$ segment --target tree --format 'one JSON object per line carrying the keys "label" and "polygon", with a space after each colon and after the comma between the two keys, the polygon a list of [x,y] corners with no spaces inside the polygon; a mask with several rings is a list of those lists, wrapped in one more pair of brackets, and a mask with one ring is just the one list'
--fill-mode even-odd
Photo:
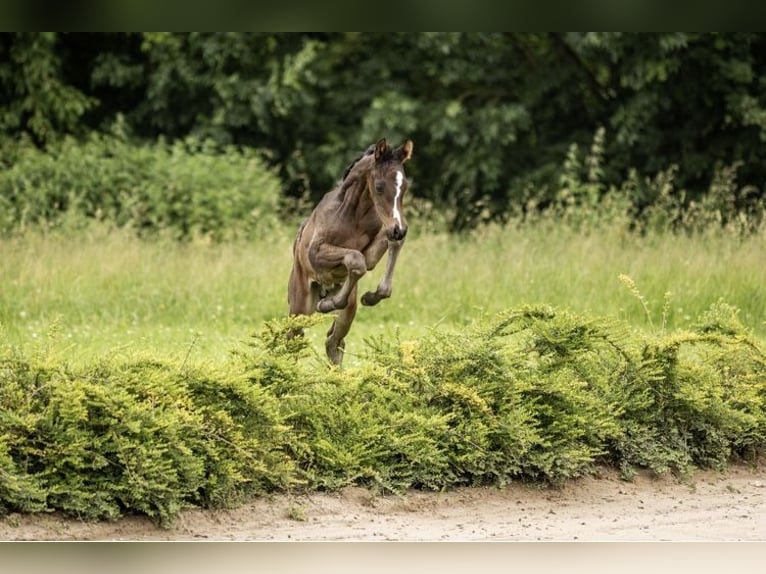
{"label": "tree", "polygon": [[[60,34],[5,34],[0,37],[0,132],[13,138],[25,133],[44,146],[58,134],[107,129],[120,116],[136,138],[173,140],[191,135],[260,150],[279,171],[286,196],[314,201],[334,185],[349,160],[379,138],[415,140],[415,156],[408,169],[414,193],[449,211],[453,229],[469,228],[486,219],[503,219],[531,204],[543,209],[557,198],[562,174],[576,165],[577,149],[587,149],[597,134],[604,153],[599,173],[601,194],[637,172],[639,179],[671,170],[675,175],[674,192],[691,199],[702,197],[720,172],[733,173],[738,185],[751,191],[736,200],[744,203],[761,197],[766,175],[766,36],[759,33],[206,33]],[[655,199],[639,185],[632,199],[639,207]]]}
{"label": "tree", "polygon": [[95,104],[95,100],[69,84],[62,76],[62,62],[57,50],[58,33],[5,33],[0,36],[0,133],[20,135],[25,133],[42,145],[49,143],[60,133],[77,131],[79,119]]}
{"label": "tree", "polygon": [[606,96],[603,118],[611,134],[608,149],[613,181],[624,178],[629,168],[634,167],[646,174],[654,174],[673,165],[678,167],[676,184],[697,197],[706,191],[717,170],[741,162],[740,181],[762,187],[766,173],[763,168],[766,137],[766,80],[766,36],[751,33],[703,34],[623,34],[590,33],[568,35],[568,40],[581,57]]}

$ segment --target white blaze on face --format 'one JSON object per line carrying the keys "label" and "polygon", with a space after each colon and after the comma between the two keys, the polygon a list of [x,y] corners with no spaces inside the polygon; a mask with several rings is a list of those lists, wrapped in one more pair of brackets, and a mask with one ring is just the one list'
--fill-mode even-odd
{"label": "white blaze on face", "polygon": [[400,227],[402,226],[401,214],[399,209],[401,190],[402,185],[404,176],[401,170],[397,170],[395,178],[396,184],[396,193],[394,201],[393,210],[393,217],[397,222]]}

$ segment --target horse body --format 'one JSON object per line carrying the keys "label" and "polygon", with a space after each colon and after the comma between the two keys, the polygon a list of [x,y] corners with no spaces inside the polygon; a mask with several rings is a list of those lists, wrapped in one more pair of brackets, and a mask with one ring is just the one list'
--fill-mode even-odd
{"label": "horse body", "polygon": [[289,314],[310,314],[316,312],[340,311],[327,334],[325,345],[328,356],[333,363],[340,364],[343,358],[344,338],[350,329],[357,309],[357,281],[368,271],[373,270],[387,252],[388,256],[385,273],[375,291],[368,291],[361,298],[362,304],[370,306],[391,295],[394,268],[407,232],[407,224],[403,212],[403,198],[408,185],[402,165],[411,157],[413,144],[410,139],[394,150],[382,138],[348,167],[340,184],[325,195],[299,229],[293,248],[293,264],[288,285]]}

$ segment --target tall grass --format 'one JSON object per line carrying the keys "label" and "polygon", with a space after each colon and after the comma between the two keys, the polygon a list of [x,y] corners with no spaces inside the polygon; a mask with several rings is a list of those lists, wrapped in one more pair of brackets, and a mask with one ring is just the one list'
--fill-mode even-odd
{"label": "tall grass", "polygon": [[59,345],[70,344],[72,358],[87,360],[98,355],[142,351],[166,355],[193,353],[195,357],[219,359],[253,328],[265,319],[283,314],[284,288],[290,263],[287,236],[263,240],[256,244],[211,245],[202,243],[180,243],[170,240],[139,240],[129,233],[96,229],[90,233],[76,236],[32,235],[3,241],[0,270],[3,280],[0,290],[0,319],[9,342],[24,344],[44,339],[52,328]]}
{"label": "tall grass", "polygon": [[[410,284],[399,291],[399,305],[427,312],[430,321],[442,316],[451,321],[463,321],[474,314],[476,308],[493,311],[531,302],[551,303],[578,311],[621,318],[641,329],[660,323],[666,293],[670,293],[670,305],[667,321],[668,328],[683,326],[720,298],[742,309],[742,320],[760,333],[765,332],[766,302],[763,286],[766,279],[766,243],[763,236],[735,237],[724,234],[693,236],[673,234],[642,236],[608,228],[585,234],[566,226],[535,225],[523,227],[490,227],[468,239],[424,237],[408,246],[407,261],[404,256],[398,286]],[[621,283],[619,275],[626,275],[634,281],[648,303],[648,313]]]}
{"label": "tall grass", "polygon": [[[417,222],[412,223],[415,232],[405,245],[395,278],[393,297],[374,308],[360,307],[347,342],[347,360],[354,361],[365,338],[398,330],[403,338],[417,337],[440,325],[466,325],[481,315],[527,304],[547,304],[581,313],[620,319],[641,330],[673,329],[687,326],[720,299],[740,310],[739,319],[758,336],[766,336],[766,239],[763,233],[742,237],[723,233],[638,235],[607,227],[585,233],[571,226],[542,223],[520,226],[488,227],[468,237],[433,233],[417,235]],[[14,345],[34,345],[53,331],[58,345],[70,347],[72,360],[87,360],[100,355],[142,352],[200,360],[221,360],[264,321],[286,314],[286,288],[294,229],[285,227],[258,241],[218,243],[140,240],[130,233],[95,227],[81,234],[32,234],[0,241],[0,320],[5,338]],[[331,320],[329,316],[308,333],[319,353],[323,333]],[[374,287],[382,272],[382,265],[362,279],[361,290]],[[640,300],[620,278],[628,277],[640,293]]]}

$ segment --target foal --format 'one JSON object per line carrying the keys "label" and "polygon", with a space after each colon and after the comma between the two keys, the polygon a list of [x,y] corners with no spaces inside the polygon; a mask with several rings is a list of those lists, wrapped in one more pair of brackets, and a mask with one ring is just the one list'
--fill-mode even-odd
{"label": "foal", "polygon": [[363,305],[372,306],[391,295],[393,272],[407,232],[402,203],[408,184],[402,165],[411,158],[414,143],[409,139],[396,149],[389,147],[385,139],[381,139],[348,167],[340,184],[325,195],[299,229],[293,248],[294,259],[288,286],[289,311],[291,315],[339,311],[327,334],[325,346],[328,357],[335,364],[341,364],[344,350],[344,338],[349,331],[357,309],[357,282],[367,271],[372,270],[387,251],[388,257],[384,276],[375,291],[368,291],[360,298]]}

